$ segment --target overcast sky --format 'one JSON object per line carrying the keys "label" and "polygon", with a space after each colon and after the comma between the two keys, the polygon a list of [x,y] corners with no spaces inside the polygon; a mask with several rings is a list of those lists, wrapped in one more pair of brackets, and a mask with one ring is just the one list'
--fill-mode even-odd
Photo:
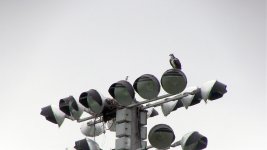
{"label": "overcast sky", "polygon": [[[216,79],[226,84],[228,92],[222,99],[206,103],[202,102],[188,109],[181,108],[166,117],[164,117],[159,107],[160,116],[148,120],[148,131],[153,126],[159,123],[166,123],[172,127],[178,141],[186,132],[197,131],[207,136],[209,141],[207,150],[261,150],[266,149],[267,136],[266,75],[266,34],[265,1],[261,0],[137,0],[131,1],[123,0],[0,0],[0,99],[1,104],[0,149],[19,150],[62,150],[68,147],[73,147],[75,141],[84,138],[79,129],[80,124],[66,120],[60,128],[46,120],[40,114],[41,108],[51,104],[58,104],[59,99],[72,95],[77,99],[82,92],[94,88],[109,98],[108,89],[111,84],[123,79],[128,76],[131,83],[142,74],[150,73],[160,79],[163,72],[170,68],[168,55],[172,53],[182,61],[183,70],[188,78],[188,86],[198,86],[209,80]],[[115,134],[108,132],[95,139],[104,150],[114,149]],[[160,94],[164,94],[163,89]]]}

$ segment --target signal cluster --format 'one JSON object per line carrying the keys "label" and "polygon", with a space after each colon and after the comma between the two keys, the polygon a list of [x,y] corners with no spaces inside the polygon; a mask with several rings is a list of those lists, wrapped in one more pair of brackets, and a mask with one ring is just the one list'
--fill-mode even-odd
{"label": "signal cluster", "polygon": [[[205,83],[199,87],[187,87],[187,79],[181,68],[176,68],[174,67],[163,73],[160,82],[153,74],[146,74],[142,75],[136,79],[133,85],[125,79],[112,84],[109,88],[108,91],[112,98],[105,97],[94,88],[80,94],[78,103],[73,96],[70,96],[59,100],[59,107],[52,105],[47,106],[41,109],[41,114],[49,121],[56,124],[60,127],[62,124],[65,118],[78,122],[89,121],[81,125],[81,131],[86,137],[85,139],[75,142],[74,148],[78,150],[99,150],[100,148],[96,142],[88,138],[100,135],[105,131],[106,126],[102,122],[107,123],[107,128],[111,131],[115,131],[118,138],[116,141],[116,149],[137,149],[144,150],[154,147],[160,149],[165,149],[181,145],[183,150],[199,150],[205,148],[207,145],[207,138],[196,131],[187,134],[180,140],[174,143],[175,136],[171,127],[165,124],[160,124],[153,127],[148,134],[148,139],[151,145],[152,146],[147,146],[146,141],[141,141],[146,139],[146,134],[136,138],[138,147],[133,148],[131,142],[134,139],[133,134],[142,132],[140,130],[147,132],[145,127],[147,118],[156,116],[159,113],[153,107],[161,106],[162,111],[165,116],[181,107],[188,108],[199,103],[203,100],[207,103],[207,100],[215,100],[220,98],[227,92],[226,85],[216,80],[212,80]],[[135,95],[136,93],[145,100],[140,102],[136,100]],[[85,118],[81,118],[84,111],[92,116]],[[159,95],[161,88],[168,94],[160,96]],[[123,116],[127,117],[124,120],[119,119]],[[128,119],[126,114],[124,112],[128,112]],[[131,127],[131,131],[127,130]],[[137,121],[137,128],[135,125]],[[173,61],[169,61],[173,64]],[[123,129],[125,126],[126,130]]]}

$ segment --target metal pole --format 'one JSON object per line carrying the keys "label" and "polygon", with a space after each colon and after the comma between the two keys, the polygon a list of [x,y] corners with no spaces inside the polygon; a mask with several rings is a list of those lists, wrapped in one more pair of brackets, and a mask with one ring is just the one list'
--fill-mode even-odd
{"label": "metal pole", "polygon": [[99,117],[97,116],[90,116],[88,117],[87,117],[80,119],[77,120],[78,123],[89,120]]}
{"label": "metal pole", "polygon": [[178,141],[174,143],[170,146],[172,147],[176,147],[181,145],[181,141]]}
{"label": "metal pole", "polygon": [[132,121],[130,123],[131,129],[130,142],[131,140],[130,144],[130,148],[131,150],[135,150],[139,148],[141,148],[141,139],[140,134],[141,136],[140,128],[139,119],[137,118],[141,117],[137,114],[140,114],[139,109],[138,111],[137,107],[134,107],[130,109],[131,111]]}
{"label": "metal pole", "polygon": [[169,101],[179,100],[189,95],[192,95],[199,91],[201,89],[197,89],[195,90],[194,90],[190,92],[186,92],[178,95],[171,98],[167,98],[162,101],[154,103],[155,104],[149,104],[142,108],[145,109],[152,107],[156,107],[164,103],[171,102]]}
{"label": "metal pole", "polygon": [[166,94],[164,95],[163,95],[153,99],[144,101],[129,105],[126,107],[129,108],[139,106],[143,104],[144,104],[155,101],[165,98],[170,96],[174,96],[171,94]]}
{"label": "metal pole", "polygon": [[147,135],[145,134],[147,133],[145,125],[147,124],[147,116],[146,111],[142,109],[139,107],[133,107],[131,108],[125,108],[117,110],[116,119],[116,137],[119,139],[116,139],[116,150],[136,150],[146,146],[146,142],[142,140],[145,140]]}
{"label": "metal pole", "polygon": [[179,100],[184,97],[188,96],[188,94],[184,94],[178,97],[168,98],[167,98],[162,101],[154,103],[155,104],[149,104],[142,108],[145,109],[152,107],[156,107],[164,103],[166,103],[172,101]]}

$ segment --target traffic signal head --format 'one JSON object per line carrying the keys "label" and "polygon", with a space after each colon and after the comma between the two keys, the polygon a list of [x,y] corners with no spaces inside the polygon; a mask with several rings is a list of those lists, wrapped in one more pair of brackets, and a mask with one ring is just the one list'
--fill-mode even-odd
{"label": "traffic signal head", "polygon": [[60,110],[66,114],[68,116],[72,117],[77,120],[78,119],[79,119],[83,112],[83,110],[82,106],[78,103],[76,101],[73,96],[69,96],[69,97],[64,98],[59,101],[59,106]]}
{"label": "traffic signal head", "polygon": [[142,98],[147,99],[152,99],[157,97],[160,91],[160,84],[157,78],[154,76],[150,74],[145,74],[136,79],[133,85],[133,86],[135,90]]}
{"label": "traffic signal head", "polygon": [[183,107],[183,104],[181,100],[174,100],[176,101],[172,101],[165,103],[164,102],[161,106],[162,111],[164,115],[164,116],[168,116],[171,112],[176,110],[181,107]]}
{"label": "traffic signal head", "polygon": [[98,136],[104,132],[104,125],[103,123],[89,124],[88,126],[88,123],[84,123],[86,124],[82,124],[80,129],[83,135],[84,134],[85,136],[92,137]]}
{"label": "traffic signal head", "polygon": [[187,84],[187,79],[185,75],[181,70],[177,69],[169,69],[163,74],[161,80],[161,84],[163,88],[167,93],[175,95],[173,94],[176,94],[181,93],[185,88]]}
{"label": "traffic signal head", "polygon": [[191,92],[195,90],[196,90],[195,94],[191,95],[190,93],[188,96],[182,98],[181,101],[183,104],[183,105],[186,109],[190,106],[196,105],[196,104],[200,103],[202,99],[201,92],[198,87],[190,87],[188,88],[187,88],[183,91],[186,92]]}
{"label": "traffic signal head", "polygon": [[199,150],[203,149],[207,147],[208,141],[206,137],[202,135],[195,131],[193,132],[187,133],[187,134],[183,136],[180,142],[181,145],[183,150]]}
{"label": "traffic signal head", "polygon": [[206,102],[208,98],[210,100],[215,100],[222,97],[227,91],[226,88],[227,86],[224,84],[216,80],[212,80],[210,81],[209,81],[205,83],[201,86],[201,93],[202,97]]}
{"label": "traffic signal head", "polygon": [[41,113],[40,114],[44,116],[46,119],[47,120],[58,125],[60,127],[62,124],[65,118],[65,114],[64,114],[56,107],[52,105],[48,105],[50,106],[43,107],[41,110]]}
{"label": "traffic signal head", "polygon": [[159,124],[155,126],[150,130],[148,137],[150,144],[154,147],[158,149],[164,149],[170,147],[170,146],[175,139],[175,136],[173,131],[171,127],[165,124]]}
{"label": "traffic signal head", "polygon": [[97,114],[103,113],[102,112],[105,106],[105,98],[96,90],[92,89],[86,92],[81,93],[80,98],[79,96],[79,101],[84,107],[88,108],[93,112]]}
{"label": "traffic signal head", "polygon": [[116,83],[112,84],[109,89],[109,92],[112,97],[121,105],[123,106],[127,106],[133,103],[136,103],[135,97],[135,93],[133,88],[131,84],[127,81],[125,80],[121,80]]}
{"label": "traffic signal head", "polygon": [[88,138],[86,138],[75,142],[75,144],[74,148],[77,150],[102,150],[96,142]]}

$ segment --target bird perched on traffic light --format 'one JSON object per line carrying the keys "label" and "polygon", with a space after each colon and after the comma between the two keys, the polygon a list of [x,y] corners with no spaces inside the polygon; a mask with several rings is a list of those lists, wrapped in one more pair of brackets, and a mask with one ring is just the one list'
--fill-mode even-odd
{"label": "bird perched on traffic light", "polygon": [[177,58],[172,54],[168,55],[171,57],[169,61],[171,65],[174,69],[180,69],[181,71],[182,67],[181,69],[181,64],[178,58]]}

